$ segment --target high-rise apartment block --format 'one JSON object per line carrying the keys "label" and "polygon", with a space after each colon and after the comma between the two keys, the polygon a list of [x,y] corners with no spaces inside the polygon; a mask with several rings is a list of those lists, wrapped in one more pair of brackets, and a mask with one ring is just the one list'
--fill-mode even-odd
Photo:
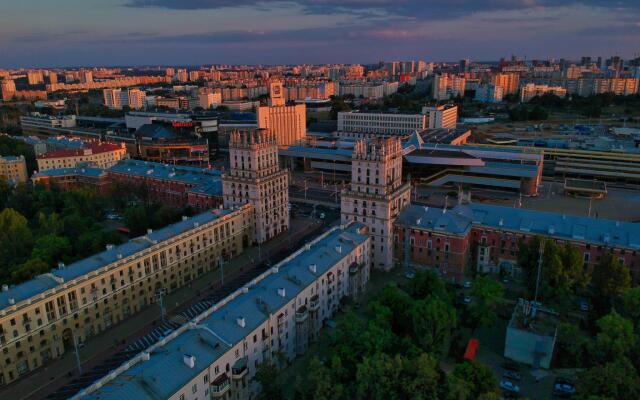
{"label": "high-rise apartment block", "polygon": [[428,116],[428,129],[456,129],[458,108],[454,105],[441,105],[439,106],[426,106],[422,108],[422,113]]}
{"label": "high-rise apartment block", "polygon": [[564,88],[559,86],[537,85],[532,83],[528,83],[522,86],[521,91],[520,97],[522,102],[528,102],[533,98],[537,96],[541,96],[545,94],[552,94],[558,97],[565,97],[568,91]]}
{"label": "high-rise apartment block", "polygon": [[15,83],[13,80],[9,79],[5,79],[0,82],[0,91],[2,96],[2,100],[7,101],[11,100],[14,96],[16,92],[16,88]]}
{"label": "high-rise apartment block", "polygon": [[371,247],[372,267],[386,271],[393,267],[393,224],[402,209],[410,203],[411,184],[402,182],[402,172],[403,152],[400,138],[387,138],[370,141],[360,140],[356,142],[352,157],[352,175],[350,188],[343,190],[341,198],[341,219],[343,224],[352,221],[360,222],[368,226],[371,237]]}
{"label": "high-rise apartment block", "polygon": [[88,83],[92,83],[93,81],[93,74],[91,70],[82,70],[79,74],[79,78],[80,82],[85,84]]}
{"label": "high-rise apartment block", "polygon": [[290,221],[288,206],[288,171],[280,168],[278,160],[278,147],[275,136],[267,130],[257,130],[244,132],[234,131],[230,136],[229,147],[230,171],[222,177],[224,202],[225,208],[232,208],[248,203],[252,205],[255,211],[254,230],[254,240],[261,243],[288,230]]}
{"label": "high-rise apartment block", "polygon": [[519,75],[515,73],[498,73],[493,76],[492,81],[493,85],[502,87],[503,91],[503,95],[512,94],[517,93],[519,86]]}
{"label": "high-rise apartment block", "polygon": [[257,115],[258,128],[263,129],[267,129],[274,135],[279,146],[286,146],[293,145],[306,138],[306,104],[285,105],[285,95],[282,83],[275,81],[270,84],[270,98],[268,106],[258,106]]}
{"label": "high-rise apartment block", "polygon": [[135,89],[124,90],[122,89],[104,89],[103,91],[104,105],[110,109],[121,109],[125,106],[127,106],[131,109],[142,109],[145,105],[145,100],[146,94],[143,90]]}
{"label": "high-rise apartment block", "polygon": [[502,86],[498,86],[493,84],[485,84],[479,86],[476,90],[475,96],[475,100],[481,102],[492,103],[502,102],[504,90]]}
{"label": "high-rise apartment block", "polygon": [[434,77],[432,89],[432,97],[436,100],[445,100],[459,96],[464,96],[466,82],[465,78],[455,75],[441,74]]}
{"label": "high-rise apartment block", "polygon": [[42,70],[31,70],[27,72],[27,81],[29,85],[36,85],[43,84],[44,82],[44,78]]}

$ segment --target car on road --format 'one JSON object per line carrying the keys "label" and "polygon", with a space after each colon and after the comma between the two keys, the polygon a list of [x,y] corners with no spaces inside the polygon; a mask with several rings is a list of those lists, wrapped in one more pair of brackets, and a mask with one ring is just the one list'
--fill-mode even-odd
{"label": "car on road", "polygon": [[518,372],[507,370],[503,372],[503,377],[508,378],[515,381],[519,381],[523,378],[521,376]]}
{"label": "car on road", "polygon": [[471,281],[465,281],[463,285],[464,288],[471,288],[472,284],[471,285]]}
{"label": "car on road", "polygon": [[470,304],[472,301],[472,297],[470,296],[465,296],[463,301],[465,305],[466,304]]}
{"label": "car on road", "polygon": [[325,213],[320,213],[319,218],[323,220],[327,217],[326,216]]}
{"label": "car on road", "polygon": [[560,397],[571,397],[576,391],[575,385],[567,379],[563,378],[557,378],[554,382],[553,395]]}
{"label": "car on road", "polygon": [[508,392],[519,393],[520,391],[520,387],[512,382],[508,380],[502,380],[500,383],[500,388]]}
{"label": "car on road", "polygon": [[407,279],[411,279],[410,280],[415,278],[415,273],[412,271],[410,271],[406,273],[405,276]]}

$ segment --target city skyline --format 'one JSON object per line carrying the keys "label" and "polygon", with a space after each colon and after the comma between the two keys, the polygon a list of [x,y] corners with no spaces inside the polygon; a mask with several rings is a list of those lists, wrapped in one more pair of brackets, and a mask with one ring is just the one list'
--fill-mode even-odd
{"label": "city skyline", "polygon": [[441,1],[418,2],[411,0],[396,2],[383,0],[325,1],[299,0],[283,1],[143,0],[67,1],[61,4],[37,0],[0,5],[0,10],[6,21],[0,28],[0,67],[38,67],[140,65],[373,63],[383,59],[427,59],[431,61],[452,61],[463,58],[487,61],[514,54],[528,59],[577,58],[584,55],[609,57],[616,54],[624,58],[637,56],[636,40],[640,32],[640,5],[631,1],[608,2],[595,0],[577,1],[570,3],[555,1],[459,1],[454,4]]}

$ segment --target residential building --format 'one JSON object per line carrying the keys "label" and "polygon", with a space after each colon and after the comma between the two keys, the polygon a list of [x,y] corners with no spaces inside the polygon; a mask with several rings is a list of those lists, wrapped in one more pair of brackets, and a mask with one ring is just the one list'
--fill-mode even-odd
{"label": "residential building", "polygon": [[493,84],[478,85],[480,86],[476,89],[475,100],[480,102],[489,103],[497,103],[502,101],[503,97],[504,90],[502,86],[498,86]]}
{"label": "residential building", "polygon": [[1,178],[7,181],[11,184],[25,183],[28,179],[28,174],[26,166],[26,161],[23,155],[18,156],[0,156],[0,178]]}
{"label": "residential building", "polygon": [[310,344],[316,342],[322,328],[338,311],[340,302],[345,298],[357,299],[367,284],[369,277],[369,238],[363,225],[351,224],[347,226],[335,227],[309,243],[252,281],[175,331],[159,342],[127,362],[115,371],[75,395],[71,400],[119,400],[125,398],[145,399],[150,396],[165,399],[254,399],[256,386],[251,384],[259,365],[265,362],[277,362],[277,355],[289,362],[306,352]]}
{"label": "residential building", "polygon": [[37,85],[45,83],[44,82],[43,70],[30,70],[28,71],[27,72],[27,81],[29,85]]}
{"label": "residential building", "polygon": [[92,83],[93,81],[93,72],[90,70],[82,70],[81,72],[80,70],[79,77],[80,83]]}
{"label": "residential building", "polygon": [[146,93],[142,90],[136,89],[122,90],[124,89],[104,89],[103,91],[104,105],[110,109],[115,109],[119,110],[126,106],[132,109],[138,110],[144,107]]}
{"label": "residential building", "polygon": [[455,129],[457,124],[457,115],[458,109],[456,105],[447,104],[449,105],[431,106],[425,106],[422,110],[422,114],[428,115],[428,129]]}
{"label": "residential building", "polygon": [[424,130],[427,126],[427,120],[425,115],[421,114],[402,114],[352,111],[353,112],[339,112],[338,117],[337,130],[343,132],[354,132],[399,135],[405,135],[417,130]]}
{"label": "residential building", "polygon": [[492,78],[492,84],[496,86],[502,87],[503,91],[503,95],[514,94],[518,92],[519,86],[519,75],[516,73],[496,73]]}
{"label": "residential building", "polygon": [[568,91],[564,88],[559,86],[537,85],[532,83],[528,83],[523,85],[521,89],[521,102],[528,102],[533,98],[537,96],[541,96],[545,94],[552,94],[559,97],[565,97]]}
{"label": "residential building", "polygon": [[73,168],[82,163],[89,163],[99,168],[105,169],[112,166],[125,157],[127,153],[125,144],[87,142],[82,149],[72,149],[56,150],[48,152],[37,157],[38,171],[45,171],[49,169],[68,168]]}
{"label": "residential building", "polygon": [[266,130],[251,130],[243,132],[235,131],[230,135],[229,150],[230,169],[228,173],[222,176],[224,203],[225,208],[231,208],[247,203],[251,204],[255,211],[254,224],[254,241],[262,243],[288,230],[290,222],[288,192],[288,185],[289,175],[288,171],[280,168],[278,157],[278,147],[275,135]]}
{"label": "residential building", "polygon": [[304,103],[300,104],[290,105],[285,105],[285,94],[281,82],[275,81],[270,84],[270,98],[268,106],[258,106],[257,113],[257,121],[259,129],[268,129],[274,135],[279,146],[287,146],[295,144],[306,137],[306,107]]}
{"label": "residential building", "polygon": [[371,267],[382,270],[390,270],[393,266],[393,223],[403,208],[410,203],[411,187],[409,183],[402,183],[402,176],[403,149],[399,138],[394,137],[369,141],[363,140],[357,140],[353,151],[351,167],[351,185],[341,193],[341,219],[343,224],[352,221],[360,222],[368,226],[371,237]]}
{"label": "residential building", "polygon": [[88,188],[95,191],[98,195],[107,195],[110,187],[106,171],[102,169],[89,166],[79,166],[71,168],[50,169],[42,172],[36,171],[31,178],[33,183],[44,186],[45,188],[50,189],[54,186],[62,191],[67,191],[80,188]]}
{"label": "residential building", "polygon": [[432,97],[436,100],[447,100],[454,97],[460,96],[464,96],[466,82],[466,78],[455,75],[444,74],[434,75],[434,78],[432,88]]}
{"label": "residential building", "polygon": [[0,92],[2,99],[2,100],[7,101],[12,100],[16,92],[16,88],[15,83],[13,80],[9,79],[3,79],[0,83]]}
{"label": "residential building", "polygon": [[24,283],[9,287],[4,285],[0,294],[0,346],[3,356],[0,382],[5,384],[13,382],[23,375],[74,349],[74,342],[81,343],[127,318],[157,301],[157,294],[171,292],[204,274],[219,267],[222,260],[240,254],[252,235],[253,213],[251,206],[247,205],[235,210],[212,210],[183,220],[156,231],[149,230],[146,235],[132,239],[121,245],[108,245],[105,251],[68,265],[59,262],[58,268]]}
{"label": "residential building", "polygon": [[222,97],[221,93],[217,92],[207,92],[198,94],[198,102],[199,106],[205,109],[209,109],[219,107],[222,103]]}
{"label": "residential building", "polygon": [[144,187],[152,200],[179,208],[189,205],[197,210],[206,210],[215,208],[222,204],[222,184],[220,171],[212,169],[201,168],[129,159],[124,159],[106,170],[107,178],[109,185],[120,183]]}
{"label": "residential building", "polygon": [[597,266],[602,256],[610,252],[630,270],[633,281],[637,283],[640,279],[640,224],[538,211],[495,205],[470,203],[458,205],[452,209],[411,205],[402,211],[396,223],[394,241],[397,260],[408,265],[414,264],[430,267],[442,274],[448,280],[461,282],[469,266],[474,266],[481,273],[499,273],[518,276],[521,272],[517,263],[520,242],[526,243],[538,236],[575,246],[583,256],[585,272],[591,273]]}

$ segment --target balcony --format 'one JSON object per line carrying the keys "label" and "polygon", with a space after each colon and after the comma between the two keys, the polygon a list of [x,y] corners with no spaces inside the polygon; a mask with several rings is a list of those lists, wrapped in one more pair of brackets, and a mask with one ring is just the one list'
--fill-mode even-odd
{"label": "balcony", "polygon": [[230,380],[226,374],[226,373],[215,379],[211,384],[211,394],[212,398],[218,398],[223,396],[231,388]]}
{"label": "balcony", "polygon": [[303,322],[307,319],[308,315],[307,309],[306,306],[301,306],[296,312],[295,317],[296,323],[301,323]]}
{"label": "balcony", "polygon": [[319,297],[318,295],[313,295],[315,296],[311,297],[309,304],[309,310],[313,312],[318,310],[320,306],[320,302]]}
{"label": "balcony", "polygon": [[349,273],[350,275],[354,275],[358,273],[359,268],[358,264],[354,263],[350,265],[349,269]]}
{"label": "balcony", "polygon": [[232,368],[232,378],[235,379],[240,379],[246,375],[248,371],[247,362],[248,364],[248,359],[247,357],[243,357],[236,362]]}

